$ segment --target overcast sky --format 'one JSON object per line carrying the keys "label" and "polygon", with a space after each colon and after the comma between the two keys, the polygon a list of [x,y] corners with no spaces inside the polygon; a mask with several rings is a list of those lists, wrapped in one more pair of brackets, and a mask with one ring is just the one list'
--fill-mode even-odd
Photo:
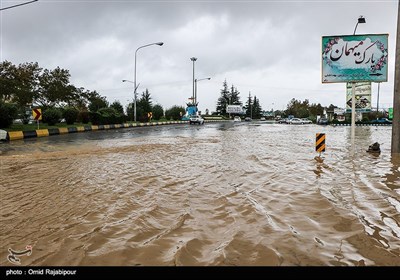
{"label": "overcast sky", "polygon": [[[0,12],[1,29],[0,54],[1,61],[7,60],[15,64],[26,62],[38,62],[41,67],[51,69],[58,66],[70,70],[71,83],[78,87],[97,91],[111,102],[118,100],[124,105],[133,99],[133,84],[122,83],[122,79],[134,80],[134,53],[139,46],[155,42],[164,42],[163,47],[151,46],[139,50],[137,58],[137,80],[140,93],[148,87],[154,102],[166,108],[176,105],[184,106],[192,94],[192,57],[198,58],[195,64],[196,79],[211,77],[210,81],[206,80],[198,82],[198,94],[199,108],[203,113],[206,108],[214,112],[224,79],[239,90],[242,102],[250,94],[259,98],[264,110],[283,109],[292,98],[318,103],[327,106],[331,103],[340,107],[345,107],[345,84],[321,84],[321,35],[349,35],[353,33],[358,17],[363,14],[367,23],[358,25],[356,34],[389,34],[389,81],[380,85],[380,107],[392,107],[393,101],[395,45],[397,18],[397,0],[387,1],[178,1],[127,1],[40,0],[34,3]],[[372,84],[372,105],[376,106],[378,84]],[[1,8],[25,2],[19,1],[0,0]]]}

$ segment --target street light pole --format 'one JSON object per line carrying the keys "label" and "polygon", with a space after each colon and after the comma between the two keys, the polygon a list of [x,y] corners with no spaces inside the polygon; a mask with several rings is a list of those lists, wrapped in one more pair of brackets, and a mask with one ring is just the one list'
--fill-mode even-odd
{"label": "street light pole", "polygon": [[194,105],[195,103],[195,61],[198,59],[194,57],[190,58],[190,59],[193,63],[193,90],[192,99]]}
{"label": "street light pole", "polygon": [[134,119],[135,123],[137,119],[136,116],[137,116],[136,112],[137,94],[136,77],[136,73],[137,57],[137,53],[139,49],[150,46],[155,45],[161,46],[165,43],[161,42],[156,42],[158,43],[153,43],[141,46],[136,49],[135,53],[134,70]]}
{"label": "street light pole", "polygon": [[[355,82],[352,82],[352,110],[351,129],[351,146],[352,153],[354,156],[355,144],[355,113],[356,115],[355,106]],[[353,35],[355,35],[357,27],[359,23],[364,23],[366,22],[364,17],[362,16],[361,15],[358,19],[357,23],[354,30]]]}
{"label": "street light pole", "polygon": [[195,92],[194,101],[196,105],[197,102],[197,82],[200,81],[205,80],[209,80],[212,78],[203,78],[201,79],[195,79]]}
{"label": "street light pole", "polygon": [[377,118],[378,120],[379,106],[379,99],[380,85],[380,81],[378,84],[377,99]]}

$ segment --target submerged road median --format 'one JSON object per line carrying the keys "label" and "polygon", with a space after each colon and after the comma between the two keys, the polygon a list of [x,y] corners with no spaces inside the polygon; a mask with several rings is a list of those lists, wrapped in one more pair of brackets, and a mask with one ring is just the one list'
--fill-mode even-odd
{"label": "submerged road median", "polygon": [[[114,124],[104,125],[87,125],[71,127],[65,127],[51,128],[32,130],[22,131],[24,130],[14,131],[10,131],[0,130],[0,141],[7,141],[20,140],[29,138],[44,137],[55,135],[83,132],[101,130],[105,130],[125,128],[141,127],[150,126],[168,125],[175,124],[187,124],[189,121],[166,121],[162,122],[157,122],[135,123]],[[219,122],[225,120],[205,120],[205,122]]]}

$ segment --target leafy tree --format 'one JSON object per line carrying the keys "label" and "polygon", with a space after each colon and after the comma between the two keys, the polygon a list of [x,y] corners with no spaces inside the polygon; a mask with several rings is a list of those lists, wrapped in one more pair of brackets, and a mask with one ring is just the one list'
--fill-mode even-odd
{"label": "leafy tree", "polygon": [[90,112],[97,112],[99,109],[108,107],[108,103],[105,96],[101,96],[95,91],[94,91],[92,92],[87,93],[87,100],[89,101],[89,105],[88,107]]}
{"label": "leafy tree", "polygon": [[115,111],[121,115],[124,115],[124,110],[122,104],[118,101],[114,101],[110,106],[111,108],[115,109]]}
{"label": "leafy tree", "polygon": [[67,107],[63,112],[63,116],[65,119],[67,124],[72,125],[70,124],[74,124],[74,123],[77,119],[79,112],[78,110],[72,107]]}
{"label": "leafy tree", "polygon": [[157,104],[155,105],[154,105],[152,109],[153,117],[154,120],[160,120],[164,115],[164,111],[162,106]]}
{"label": "leafy tree", "polygon": [[185,113],[185,109],[184,107],[175,105],[169,109],[168,109],[165,111],[165,115],[167,120],[173,119],[174,120],[180,120],[182,116],[180,115]]}
{"label": "leafy tree", "polygon": [[43,121],[49,125],[54,125],[59,122],[59,121],[62,117],[62,114],[60,110],[56,108],[47,108],[43,113]]}
{"label": "leafy tree", "polygon": [[69,83],[70,76],[69,71],[58,67],[56,69],[52,70],[45,69],[39,77],[39,91],[37,96],[35,102],[39,104],[43,107],[48,107],[59,106],[67,103],[74,98],[75,87]]}
{"label": "leafy tree", "polygon": [[0,100],[0,128],[6,128],[10,126],[15,118],[17,118],[18,110],[17,106],[15,104],[7,103],[4,102]]}
{"label": "leafy tree", "polygon": [[11,101],[11,99],[13,95],[16,90],[17,85],[16,74],[16,66],[12,64],[12,63],[8,61],[5,61],[0,63],[0,101]]}

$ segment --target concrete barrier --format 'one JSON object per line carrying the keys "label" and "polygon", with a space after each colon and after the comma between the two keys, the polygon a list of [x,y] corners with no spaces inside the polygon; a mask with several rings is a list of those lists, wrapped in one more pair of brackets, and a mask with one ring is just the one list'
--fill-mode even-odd
{"label": "concrete barrier", "polygon": [[[28,138],[43,137],[55,135],[74,133],[81,132],[100,130],[116,129],[121,128],[128,128],[148,126],[153,126],[173,124],[185,124],[190,122],[188,121],[168,121],[164,122],[158,122],[148,123],[150,122],[142,123],[127,123],[121,124],[99,125],[89,125],[73,127],[65,127],[55,128],[43,129],[28,131],[12,131],[8,132],[4,130],[0,130],[0,140],[7,141],[19,140]],[[214,122],[219,120],[207,120],[204,122]],[[225,119],[220,121],[226,121]]]}

